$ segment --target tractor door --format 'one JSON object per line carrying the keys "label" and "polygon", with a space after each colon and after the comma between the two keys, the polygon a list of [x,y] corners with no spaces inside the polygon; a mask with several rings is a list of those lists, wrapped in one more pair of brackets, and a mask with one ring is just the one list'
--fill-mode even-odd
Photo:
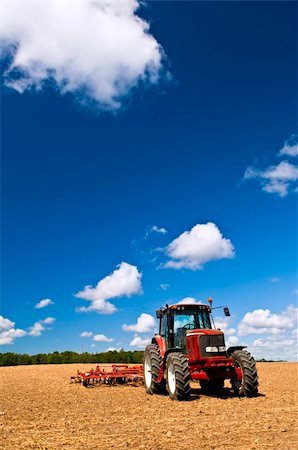
{"label": "tractor door", "polygon": [[166,349],[174,347],[173,346],[173,322],[172,317],[170,313],[170,309],[161,317],[160,322],[160,329],[159,333],[163,338],[165,342]]}
{"label": "tractor door", "polygon": [[175,310],[173,319],[173,327],[174,347],[178,347],[182,349],[183,352],[186,352],[186,333],[188,330],[192,330],[197,328],[196,317],[195,312],[191,310]]}

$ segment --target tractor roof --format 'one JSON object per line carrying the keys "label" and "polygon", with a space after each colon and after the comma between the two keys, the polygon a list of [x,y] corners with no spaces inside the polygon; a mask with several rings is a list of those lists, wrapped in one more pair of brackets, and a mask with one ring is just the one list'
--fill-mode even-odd
{"label": "tractor roof", "polygon": [[176,303],[178,304],[169,305],[169,308],[172,309],[205,309],[209,310],[211,309],[209,305],[193,303]]}
{"label": "tractor roof", "polygon": [[167,305],[157,310],[156,311],[156,317],[159,318],[163,317],[166,312],[168,309],[173,310],[181,311],[186,310],[204,310],[210,312],[211,312],[211,307],[208,305],[192,303],[178,303],[176,304],[171,305]]}

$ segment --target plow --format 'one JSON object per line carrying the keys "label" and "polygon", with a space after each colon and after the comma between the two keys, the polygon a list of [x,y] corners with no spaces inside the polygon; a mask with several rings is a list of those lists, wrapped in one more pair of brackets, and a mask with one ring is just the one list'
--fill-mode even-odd
{"label": "plow", "polygon": [[143,379],[143,365],[137,365],[131,366],[123,364],[113,364],[111,370],[107,370],[98,366],[94,369],[84,372],[78,370],[76,375],[71,377],[71,382],[77,383],[81,383],[85,387],[92,386],[103,383],[108,385],[117,384],[124,384],[128,382],[137,381]]}

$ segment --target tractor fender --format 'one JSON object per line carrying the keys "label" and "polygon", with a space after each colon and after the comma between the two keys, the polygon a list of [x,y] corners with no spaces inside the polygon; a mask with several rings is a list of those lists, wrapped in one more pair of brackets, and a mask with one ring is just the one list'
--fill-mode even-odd
{"label": "tractor fender", "polygon": [[160,335],[155,335],[152,339],[151,343],[154,344],[156,344],[158,347],[160,352],[160,356],[163,358],[166,351],[166,348],[164,338]]}
{"label": "tractor fender", "polygon": [[247,348],[247,346],[232,346],[228,348],[227,351],[227,352],[230,357],[232,353],[237,350],[244,350],[242,349]]}

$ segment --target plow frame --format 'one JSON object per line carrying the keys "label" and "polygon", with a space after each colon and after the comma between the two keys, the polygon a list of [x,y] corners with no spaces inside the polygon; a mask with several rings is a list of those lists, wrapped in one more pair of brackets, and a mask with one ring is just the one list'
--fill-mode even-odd
{"label": "plow frame", "polygon": [[114,382],[118,382],[119,384],[123,384],[129,381],[135,381],[143,378],[143,365],[138,365],[130,366],[126,364],[113,364],[111,370],[107,370],[97,365],[95,369],[90,369],[89,371],[83,372],[78,370],[76,376],[71,376],[71,382],[80,383],[86,387],[93,385],[97,383],[104,383],[110,385]]}

